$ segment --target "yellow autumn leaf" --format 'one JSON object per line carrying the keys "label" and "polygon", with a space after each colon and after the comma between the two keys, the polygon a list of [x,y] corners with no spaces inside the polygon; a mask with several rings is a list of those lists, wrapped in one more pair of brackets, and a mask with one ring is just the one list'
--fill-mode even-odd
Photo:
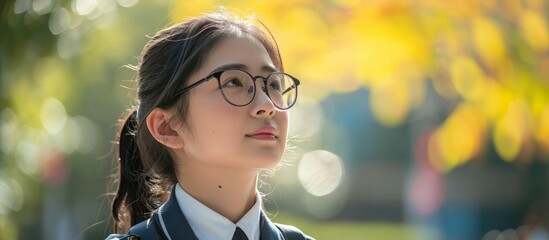
{"label": "yellow autumn leaf", "polygon": [[472,22],[472,34],[473,42],[475,49],[478,53],[482,60],[489,66],[493,68],[497,68],[501,63],[506,56],[505,46],[505,42],[502,34],[495,22],[487,18],[483,17],[476,17]]}
{"label": "yellow autumn leaf", "polygon": [[478,101],[484,92],[485,88],[486,82],[484,74],[478,65],[472,59],[465,57],[458,57],[451,62],[450,71],[450,75],[453,83],[457,91],[465,100],[473,102]]}
{"label": "yellow autumn leaf", "polygon": [[478,101],[479,106],[482,110],[484,116],[487,120],[491,122],[495,122],[499,119],[505,114],[508,107],[513,100],[516,96],[506,88],[499,82],[493,80],[489,80],[486,85],[485,90],[482,94],[479,103]]}
{"label": "yellow autumn leaf", "polygon": [[452,113],[437,131],[438,147],[440,149],[442,158],[444,160],[447,167],[452,168],[471,160],[478,152],[481,147],[483,138],[484,140],[485,122],[478,110],[473,105],[467,104],[462,104]]}
{"label": "yellow autumn leaf", "polygon": [[540,146],[546,150],[546,151],[549,150],[549,103],[548,101],[544,109],[541,113],[538,119],[537,124],[536,139],[540,142]]}
{"label": "yellow autumn leaf", "polygon": [[407,84],[402,84],[408,81],[402,81],[402,79],[391,79],[384,82],[384,84],[378,84],[371,86],[370,104],[373,114],[383,125],[391,127],[396,126],[404,121],[410,111],[411,103],[410,94],[407,87]]}
{"label": "yellow autumn leaf", "polygon": [[549,46],[549,38],[548,27],[545,21],[542,16],[535,12],[530,10],[524,10],[520,17],[519,24],[522,35],[530,46],[535,50],[540,51],[546,50]]}
{"label": "yellow autumn leaf", "polygon": [[505,115],[496,122],[493,136],[495,148],[499,156],[506,161],[514,161],[519,154],[524,141],[526,138],[529,125],[526,106],[522,101],[518,100],[510,104]]}

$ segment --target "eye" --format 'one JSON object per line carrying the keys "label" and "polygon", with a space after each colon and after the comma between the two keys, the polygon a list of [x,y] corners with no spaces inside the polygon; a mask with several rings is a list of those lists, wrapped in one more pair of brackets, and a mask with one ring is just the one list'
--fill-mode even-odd
{"label": "eye", "polygon": [[276,80],[271,81],[268,86],[270,90],[282,91],[281,90],[281,84],[279,79],[274,79]]}
{"label": "eye", "polygon": [[243,87],[244,85],[242,79],[241,79],[237,77],[232,77],[224,81],[224,83],[222,87]]}
{"label": "eye", "polygon": [[272,82],[269,85],[269,87],[270,89],[280,91],[280,82],[276,81]]}

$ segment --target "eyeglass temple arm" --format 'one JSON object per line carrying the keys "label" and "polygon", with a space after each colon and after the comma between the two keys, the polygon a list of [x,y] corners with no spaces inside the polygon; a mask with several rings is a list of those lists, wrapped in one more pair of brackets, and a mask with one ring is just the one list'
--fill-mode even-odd
{"label": "eyeglass temple arm", "polygon": [[288,88],[283,92],[282,93],[281,95],[283,95],[287,93],[287,92],[296,88],[296,85],[292,85],[292,86]]}
{"label": "eyeglass temple arm", "polygon": [[283,95],[287,93],[287,92],[296,88],[297,88],[297,87],[300,83],[300,81],[296,79],[294,79],[295,83],[295,85],[293,85],[285,90],[281,95]]}
{"label": "eyeglass temple arm", "polygon": [[213,74],[211,74],[204,78],[186,87],[180,91],[175,94],[175,96],[179,96],[179,95],[184,93],[199,85],[204,82],[207,81],[213,77],[215,77],[215,73]]}

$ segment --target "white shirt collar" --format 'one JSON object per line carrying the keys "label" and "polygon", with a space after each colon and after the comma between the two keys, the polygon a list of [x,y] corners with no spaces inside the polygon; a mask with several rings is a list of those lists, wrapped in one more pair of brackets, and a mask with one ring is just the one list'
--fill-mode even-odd
{"label": "white shirt collar", "polygon": [[257,192],[256,201],[252,208],[235,224],[223,216],[209,208],[191,196],[178,184],[176,185],[175,192],[176,198],[179,206],[185,216],[198,239],[205,240],[211,240],[226,239],[231,240],[237,226],[241,228],[247,236],[249,240],[259,240],[260,234],[261,197]]}

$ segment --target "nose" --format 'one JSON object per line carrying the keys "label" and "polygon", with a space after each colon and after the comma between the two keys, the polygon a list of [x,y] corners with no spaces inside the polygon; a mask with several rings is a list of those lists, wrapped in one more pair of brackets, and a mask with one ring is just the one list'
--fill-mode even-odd
{"label": "nose", "polygon": [[275,115],[276,111],[276,108],[267,94],[266,89],[263,82],[263,86],[261,86],[257,89],[255,94],[256,94],[255,98],[253,102],[253,106],[251,110],[251,115],[254,117],[258,118],[267,119],[271,118]]}

